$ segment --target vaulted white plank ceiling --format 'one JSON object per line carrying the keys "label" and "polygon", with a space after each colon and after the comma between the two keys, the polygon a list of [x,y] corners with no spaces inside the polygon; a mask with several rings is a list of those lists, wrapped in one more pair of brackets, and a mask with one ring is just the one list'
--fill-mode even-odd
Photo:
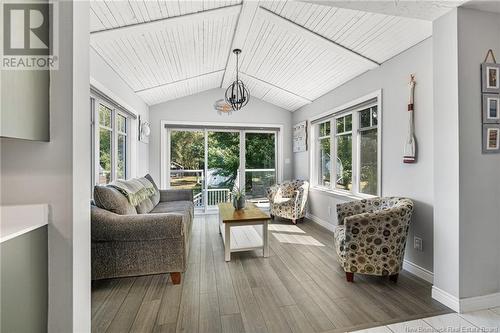
{"label": "vaulted white plank ceiling", "polygon": [[[392,57],[432,35],[432,23],[428,20],[383,14],[379,8],[374,12],[338,7],[331,1],[321,5],[304,1],[237,1],[187,1],[183,0],[133,1],[99,1],[91,1],[91,45],[107,63],[147,104],[151,105],[215,88],[226,88],[235,78],[236,59],[231,52],[235,47],[243,50],[240,60],[241,78],[249,88],[251,96],[293,111],[357,76],[378,66]],[[443,13],[443,7],[425,7],[425,14],[432,18]]]}

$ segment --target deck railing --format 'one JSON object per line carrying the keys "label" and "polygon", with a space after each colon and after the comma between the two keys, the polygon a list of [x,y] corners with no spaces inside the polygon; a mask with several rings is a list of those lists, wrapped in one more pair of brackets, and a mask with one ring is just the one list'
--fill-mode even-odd
{"label": "deck railing", "polygon": [[[230,202],[232,199],[232,192],[228,189],[206,189],[207,197],[206,204],[209,206],[215,206],[222,202]],[[193,200],[195,207],[203,207],[204,204],[203,199],[203,192],[200,192],[193,196]]]}

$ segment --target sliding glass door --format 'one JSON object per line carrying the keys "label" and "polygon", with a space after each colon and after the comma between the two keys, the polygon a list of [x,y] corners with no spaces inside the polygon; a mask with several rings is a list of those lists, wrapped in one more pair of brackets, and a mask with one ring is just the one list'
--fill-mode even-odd
{"label": "sliding glass door", "polygon": [[193,189],[194,201],[196,207],[204,207],[204,199],[203,194],[205,186],[204,178],[205,172],[205,133],[201,130],[170,130],[170,152],[169,179],[170,187],[174,189]]}
{"label": "sliding glass door", "polygon": [[275,132],[245,132],[245,191],[248,198],[255,200],[266,200],[266,189],[276,183],[276,136]]}
{"label": "sliding glass door", "polygon": [[219,203],[229,201],[232,189],[238,184],[239,180],[240,156],[240,133],[237,131],[208,131],[207,136],[207,183],[206,204],[208,207],[215,206]]}
{"label": "sliding glass door", "polygon": [[244,189],[248,199],[255,201],[266,201],[266,189],[277,182],[277,131],[270,131],[229,128],[220,129],[204,128],[167,128],[167,134],[168,164],[167,187],[193,190],[195,207],[207,209],[214,208],[221,202],[228,202],[232,200],[232,192],[235,187]]}

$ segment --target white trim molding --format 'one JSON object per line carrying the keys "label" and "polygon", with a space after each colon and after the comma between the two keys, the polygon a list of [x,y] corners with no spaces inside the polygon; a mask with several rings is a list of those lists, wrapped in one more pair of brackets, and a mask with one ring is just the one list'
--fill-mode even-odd
{"label": "white trim molding", "polygon": [[432,288],[432,298],[438,301],[458,313],[462,313],[493,308],[500,306],[500,293],[495,293],[486,295],[464,298],[461,299],[457,297],[452,295],[445,291],[434,286]]}
{"label": "white trim molding", "polygon": [[486,309],[498,307],[500,306],[500,292],[496,293],[480,296],[465,298],[460,300],[460,313]]}
{"label": "white trim molding", "polygon": [[335,225],[324,220],[316,216],[311,214],[308,212],[306,212],[306,218],[307,218],[326,229],[332,232],[334,231],[335,227]]}
{"label": "white trim molding", "polygon": [[416,264],[405,259],[404,258],[403,265],[403,269],[424,280],[432,284],[433,282],[434,276],[433,272],[430,271]]}
{"label": "white trim molding", "polygon": [[460,302],[458,298],[456,296],[452,295],[445,291],[433,285],[432,290],[432,298],[443,304],[456,312],[460,312]]}

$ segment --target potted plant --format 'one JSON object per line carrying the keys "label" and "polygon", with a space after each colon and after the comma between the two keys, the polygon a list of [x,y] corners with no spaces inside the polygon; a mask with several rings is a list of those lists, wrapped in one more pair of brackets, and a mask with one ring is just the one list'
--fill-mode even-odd
{"label": "potted plant", "polygon": [[246,199],[245,194],[243,189],[242,191],[239,187],[235,186],[232,193],[233,199],[233,205],[236,210],[240,210],[244,208],[245,206]]}

